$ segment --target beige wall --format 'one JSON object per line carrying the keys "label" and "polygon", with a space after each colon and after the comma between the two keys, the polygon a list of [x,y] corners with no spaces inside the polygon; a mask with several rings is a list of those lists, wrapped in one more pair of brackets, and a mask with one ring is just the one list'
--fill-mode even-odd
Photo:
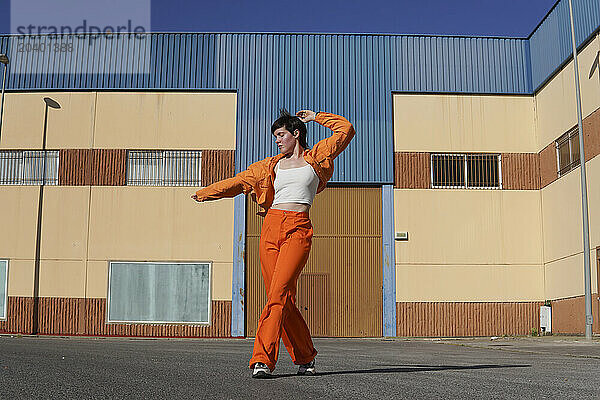
{"label": "beige wall", "polygon": [[40,297],[82,298],[86,297],[86,287],[85,283],[86,277],[86,264],[84,260],[44,260],[42,259],[40,263],[40,273],[39,277],[40,281],[39,292]]}
{"label": "beige wall", "polygon": [[395,151],[428,152],[537,152],[537,142],[534,135],[534,102],[532,96],[491,96],[419,94],[398,94],[393,96],[394,108],[394,135]]}
{"label": "beige wall", "polygon": [[22,149],[36,149],[42,147],[42,143],[45,109],[44,97],[49,97],[60,104],[61,109],[49,109],[47,128],[47,149],[70,148],[90,148],[92,143],[92,135],[95,112],[95,100],[96,94],[92,92],[36,92],[34,93],[6,93],[1,148]]}
{"label": "beige wall", "polygon": [[[551,300],[584,295],[585,291],[584,286],[584,262],[583,251],[576,254],[550,262],[545,264],[545,276],[546,298]],[[590,256],[592,278],[591,289],[595,294],[597,286],[596,281],[597,277],[596,258],[595,250],[592,250]]]}
{"label": "beige wall", "polygon": [[91,202],[89,256],[89,260],[164,260],[233,262],[233,198],[199,204],[190,199],[196,188],[188,187],[93,187]]}
{"label": "beige wall", "polygon": [[[546,289],[546,298],[551,299],[584,295],[583,276],[583,242],[580,185],[580,170],[576,169],[541,190],[542,200],[544,240],[544,254]],[[595,248],[600,245],[600,157],[596,157],[586,163],[588,196],[592,283],[592,292],[596,287],[596,273]]]}
{"label": "beige wall", "polygon": [[543,284],[541,214],[540,196],[538,191],[479,190],[403,190],[395,189],[394,196],[395,231],[409,231],[409,241],[396,241],[397,301],[492,301],[543,300]]}
{"label": "beige wall", "polygon": [[[536,111],[536,128],[538,140],[536,152],[541,150],[565,132],[577,124],[577,115],[573,65],[572,60],[535,95]],[[591,79],[588,78],[591,67],[595,57],[600,48],[600,42],[597,36],[578,54],[579,74],[582,102],[582,113],[584,118],[600,107],[600,71],[596,71]]]}
{"label": "beige wall", "polygon": [[442,264],[447,265],[476,264],[511,265],[527,264],[542,266],[542,250],[540,197],[538,191],[478,190],[403,190],[395,189],[394,194],[395,231],[409,231],[409,241],[396,241],[396,262],[402,264]]}
{"label": "beige wall", "polygon": [[35,244],[37,225],[37,219],[39,192],[39,187],[35,186],[0,186],[0,258],[17,259],[29,259],[33,260],[35,257]]}
{"label": "beige wall", "polygon": [[223,92],[56,92],[10,93],[6,95],[2,135],[0,149],[41,149],[45,108],[44,97],[49,97],[61,104],[61,110],[49,109],[47,129],[47,149],[74,148],[180,149],[235,149],[236,94]]}
{"label": "beige wall", "polygon": [[544,301],[543,278],[543,269],[537,265],[469,265],[467,260],[464,265],[396,265],[396,290],[398,302],[412,302],[416,301],[431,302],[501,302]]}
{"label": "beige wall", "polygon": [[169,149],[235,149],[236,93],[110,93],[98,92],[96,123],[94,141],[94,148]]}
{"label": "beige wall", "polygon": [[13,259],[9,259],[8,274],[8,296],[33,297],[34,262],[33,257],[31,260]]}
{"label": "beige wall", "polygon": [[88,222],[90,187],[81,187],[73,186],[69,187],[51,186],[46,186],[44,192],[42,228],[41,253],[41,259],[70,260],[77,260],[82,261],[86,259],[87,252]]}

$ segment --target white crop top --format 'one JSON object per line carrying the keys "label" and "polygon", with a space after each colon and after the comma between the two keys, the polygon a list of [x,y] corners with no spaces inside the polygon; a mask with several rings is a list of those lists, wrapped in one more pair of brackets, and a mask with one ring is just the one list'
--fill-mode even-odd
{"label": "white crop top", "polygon": [[284,203],[299,203],[312,205],[319,183],[319,179],[311,165],[309,164],[302,167],[286,169],[279,169],[279,162],[276,166],[276,176],[274,182],[275,195],[272,205]]}

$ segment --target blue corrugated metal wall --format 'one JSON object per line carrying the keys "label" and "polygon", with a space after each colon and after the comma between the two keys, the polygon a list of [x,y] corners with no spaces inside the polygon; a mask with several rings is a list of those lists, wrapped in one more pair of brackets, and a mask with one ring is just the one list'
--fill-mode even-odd
{"label": "blue corrugated metal wall", "polygon": [[[252,162],[277,152],[268,129],[280,106],[294,111],[303,107],[343,114],[354,124],[358,133],[348,150],[341,155],[336,165],[333,182],[393,183],[392,91],[413,92],[507,93],[522,94],[532,93],[531,79],[528,73],[528,42],[523,39],[377,35],[295,34],[151,34],[151,46],[124,46],[103,37],[84,43],[76,40],[74,51],[60,53],[18,52],[16,47],[17,37],[0,37],[0,51],[7,51],[12,61],[7,88],[15,90],[60,89],[236,89],[238,95],[236,170],[244,169]],[[102,73],[101,63],[129,63],[135,73],[124,74]],[[309,145],[329,134],[325,129],[313,127]],[[60,39],[65,43],[73,40],[67,36]],[[151,66],[146,72],[143,68],[144,64]],[[115,71],[122,67],[112,64]]]}
{"label": "blue corrugated metal wall", "polygon": [[[565,61],[572,57],[571,31],[568,0],[560,0],[530,37],[531,64],[533,88],[537,91]],[[573,0],[573,5],[576,39],[577,47],[585,42],[597,29],[600,24],[600,0]]]}

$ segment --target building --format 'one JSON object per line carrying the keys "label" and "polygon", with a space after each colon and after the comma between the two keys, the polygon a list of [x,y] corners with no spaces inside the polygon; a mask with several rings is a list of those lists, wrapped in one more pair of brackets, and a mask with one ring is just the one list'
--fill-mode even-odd
{"label": "building", "polygon": [[[253,161],[277,153],[268,129],[279,108],[324,110],[344,115],[354,124],[358,135],[337,161],[331,187],[317,197],[311,215],[316,230],[311,256],[299,283],[298,302],[315,336],[473,336],[527,334],[539,329],[539,306],[550,303],[554,333],[583,333],[583,254],[577,144],[577,125],[567,0],[560,0],[528,38],[503,38],[351,34],[237,34],[231,33],[147,34],[141,42],[124,35],[75,36],[1,36],[0,51],[11,57],[0,147],[0,289],[0,332],[52,334],[198,337],[253,336],[263,297],[256,246],[261,223],[253,203],[242,196],[199,205],[188,199],[195,189],[243,170]],[[593,292],[598,293],[600,230],[600,71],[591,70],[600,51],[598,2],[575,1],[588,181]],[[329,134],[324,129],[309,126],[309,145]],[[594,295],[594,332],[600,332],[598,300]]]}

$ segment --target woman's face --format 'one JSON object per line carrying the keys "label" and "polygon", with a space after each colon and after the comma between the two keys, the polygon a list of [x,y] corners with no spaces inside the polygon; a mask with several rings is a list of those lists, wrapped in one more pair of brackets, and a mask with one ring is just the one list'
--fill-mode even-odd
{"label": "woman's face", "polygon": [[279,149],[281,153],[285,154],[289,154],[293,152],[297,142],[297,138],[284,127],[276,129],[273,133],[275,137],[275,142]]}

